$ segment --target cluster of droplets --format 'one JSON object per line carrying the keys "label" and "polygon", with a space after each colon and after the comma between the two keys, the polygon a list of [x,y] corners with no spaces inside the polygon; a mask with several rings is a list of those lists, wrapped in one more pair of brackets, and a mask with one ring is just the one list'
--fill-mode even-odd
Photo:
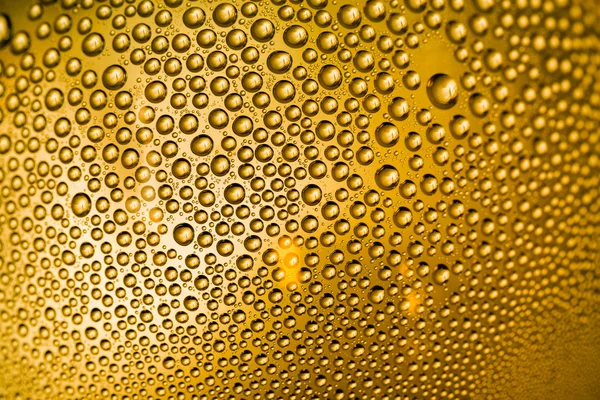
{"label": "cluster of droplets", "polygon": [[[570,350],[579,356],[597,341],[600,210],[600,46],[598,10],[581,0],[428,0],[337,2],[325,0],[252,2],[42,0],[27,6],[0,0],[0,394],[0,398],[31,399],[119,398],[126,399],[391,399],[531,398],[529,382],[512,367],[524,362],[540,382],[554,379],[531,354],[541,354],[560,365],[562,350],[571,340],[582,344]],[[594,372],[584,368],[574,379],[590,380]],[[533,394],[566,387],[564,379]]]}

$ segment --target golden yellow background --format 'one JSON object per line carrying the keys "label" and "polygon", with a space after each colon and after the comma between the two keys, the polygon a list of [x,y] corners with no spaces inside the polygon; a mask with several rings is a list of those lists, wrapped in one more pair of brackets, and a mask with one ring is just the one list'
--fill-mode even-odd
{"label": "golden yellow background", "polygon": [[[599,7],[593,0],[420,0],[220,2],[209,1],[43,0],[0,1],[0,399],[272,399],[600,399],[598,293],[600,218]],[[386,145],[385,129],[394,126],[397,142]],[[213,139],[210,151],[199,149],[198,137]],[[198,125],[186,133],[185,123],[193,114]],[[161,126],[161,116],[173,119],[172,131]],[[289,70],[277,70],[289,56]],[[251,120],[253,131],[239,134]]]}

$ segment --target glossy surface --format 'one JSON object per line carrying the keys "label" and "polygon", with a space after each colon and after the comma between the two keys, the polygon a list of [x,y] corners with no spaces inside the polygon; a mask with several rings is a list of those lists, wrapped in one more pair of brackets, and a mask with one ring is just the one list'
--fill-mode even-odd
{"label": "glossy surface", "polygon": [[327,0],[244,2],[163,0],[42,0],[38,2],[0,0],[0,399],[600,399],[599,372],[600,94],[599,9],[592,0],[372,0],[357,2]]}

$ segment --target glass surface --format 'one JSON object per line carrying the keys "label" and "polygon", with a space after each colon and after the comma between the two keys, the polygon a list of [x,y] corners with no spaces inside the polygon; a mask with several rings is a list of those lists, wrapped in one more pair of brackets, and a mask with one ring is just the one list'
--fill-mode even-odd
{"label": "glass surface", "polygon": [[0,0],[0,399],[566,399],[600,399],[600,199],[600,6],[594,0],[275,0],[269,1],[101,0]]}

